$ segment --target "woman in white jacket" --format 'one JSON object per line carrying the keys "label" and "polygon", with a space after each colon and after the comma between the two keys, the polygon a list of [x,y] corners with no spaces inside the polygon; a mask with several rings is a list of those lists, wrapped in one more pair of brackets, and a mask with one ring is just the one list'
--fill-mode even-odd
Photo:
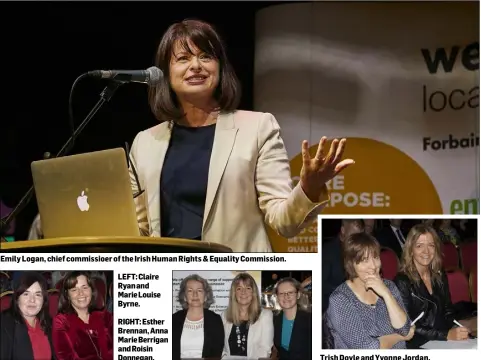
{"label": "woman in white jacket", "polygon": [[234,356],[250,358],[269,358],[272,350],[274,333],[273,322],[273,315],[271,310],[262,309],[260,299],[259,290],[255,280],[252,276],[246,273],[240,273],[233,279],[230,291],[229,304],[222,316],[225,336],[223,357],[228,356]]}

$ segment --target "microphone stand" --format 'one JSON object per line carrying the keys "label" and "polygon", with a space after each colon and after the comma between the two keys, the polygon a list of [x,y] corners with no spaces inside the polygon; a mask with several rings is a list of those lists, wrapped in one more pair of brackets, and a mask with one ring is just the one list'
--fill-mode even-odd
{"label": "microphone stand", "polygon": [[[55,157],[61,157],[66,155],[71,151],[74,139],[82,132],[85,127],[105,103],[110,101],[117,89],[124,84],[124,81],[113,80],[103,90],[100,94],[100,98],[92,109],[56,155]],[[6,237],[10,224],[13,220],[26,206],[34,194],[34,186],[31,186],[30,188],[21,199],[14,209],[11,211],[9,215],[0,219],[0,236],[2,239]],[[51,158],[47,152],[44,157],[47,158]]]}

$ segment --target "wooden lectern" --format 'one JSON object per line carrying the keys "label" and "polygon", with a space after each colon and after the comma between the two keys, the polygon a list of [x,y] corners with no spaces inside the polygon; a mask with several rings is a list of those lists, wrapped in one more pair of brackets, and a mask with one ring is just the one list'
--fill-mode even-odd
{"label": "wooden lectern", "polygon": [[3,254],[7,252],[14,253],[105,253],[212,253],[233,252],[230,248],[220,244],[204,241],[170,238],[137,236],[139,237],[128,237],[117,236],[113,237],[71,237],[21,241],[9,242],[1,242],[0,249]]}

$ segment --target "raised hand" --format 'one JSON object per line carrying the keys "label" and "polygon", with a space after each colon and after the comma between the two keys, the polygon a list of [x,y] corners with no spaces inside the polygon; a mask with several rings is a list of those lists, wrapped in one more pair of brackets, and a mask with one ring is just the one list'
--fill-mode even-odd
{"label": "raised hand", "polygon": [[346,143],[346,139],[334,139],[331,144],[329,151],[325,156],[324,148],[327,138],[321,137],[315,157],[311,158],[309,151],[309,145],[307,141],[303,141],[302,146],[302,155],[303,163],[300,175],[300,183],[302,188],[311,201],[316,202],[320,196],[325,183],[326,183],[337,175],[343,170],[356,162],[351,159],[342,159]]}

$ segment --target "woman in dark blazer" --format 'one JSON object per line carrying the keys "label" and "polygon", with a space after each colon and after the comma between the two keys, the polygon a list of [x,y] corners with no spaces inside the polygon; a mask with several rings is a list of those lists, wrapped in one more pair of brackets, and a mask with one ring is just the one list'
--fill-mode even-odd
{"label": "woman in dark blazer", "polygon": [[212,288],[206,280],[198,275],[194,274],[183,279],[180,285],[178,296],[178,300],[183,309],[173,314],[173,332],[172,359],[177,360],[184,358],[221,358],[224,345],[224,329],[221,316],[207,309],[214,303]]}
{"label": "woman in dark blazer", "polygon": [[312,331],[312,317],[311,313],[301,309],[298,304],[302,292],[301,285],[297,280],[289,277],[279,280],[275,287],[275,293],[279,304],[282,310],[273,317],[274,327],[274,345],[278,352],[278,356],[279,360],[297,360],[312,359],[312,353],[311,337]]}
{"label": "woman in dark blazer", "polygon": [[11,307],[0,314],[0,360],[42,360],[55,359],[52,343],[51,332],[51,320],[49,314],[47,286],[45,280],[40,273],[28,271],[22,274],[19,279],[17,284],[14,285]]}

